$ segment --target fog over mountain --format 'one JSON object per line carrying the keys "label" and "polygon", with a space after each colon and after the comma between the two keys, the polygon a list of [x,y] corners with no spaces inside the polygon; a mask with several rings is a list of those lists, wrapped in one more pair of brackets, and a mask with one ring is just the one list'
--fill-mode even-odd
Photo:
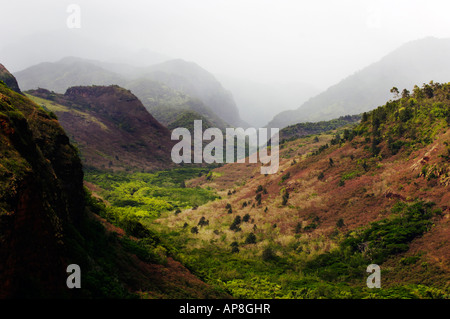
{"label": "fog over mountain", "polygon": [[[0,57],[3,64],[13,73],[43,62],[55,62],[69,55],[123,66],[113,71],[118,73],[133,72],[132,66],[145,67],[175,59],[194,62],[218,78],[235,99],[237,108],[245,121],[258,126],[266,124],[277,113],[299,107],[307,100],[352,74],[377,61],[405,43],[430,36],[444,38],[450,38],[449,2],[444,0],[389,1],[357,0],[336,1],[326,0],[312,2],[285,0],[276,2],[265,0],[229,1],[139,0],[102,2],[81,0],[76,3],[78,11],[73,11],[68,1],[43,0],[38,2],[20,0],[2,4],[1,29],[14,32],[4,32],[0,44]],[[80,23],[73,29],[73,21]],[[20,22],[16,17],[20,11]]]}
{"label": "fog over mountain", "polygon": [[[450,295],[450,36],[449,0],[95,0],[2,1],[0,8],[0,246],[0,299],[153,299],[148,309],[172,318],[185,314],[268,314],[285,318],[300,308],[296,301],[289,310],[286,300],[325,299],[448,299]],[[118,303],[101,309],[116,311]],[[209,306],[209,299],[225,300]],[[251,300],[267,300],[263,306]],[[283,298],[282,308],[274,303]],[[314,301],[311,311],[320,309]]]}
{"label": "fog over mountain", "polygon": [[347,77],[320,94],[310,99],[295,110],[285,111],[277,114],[268,126],[282,128],[293,124],[311,121],[331,120],[340,116],[358,114],[372,110],[394,96],[390,91],[393,87],[397,87],[400,93],[404,88],[411,92],[415,85],[421,85],[430,81],[439,82],[447,82],[450,78],[450,65],[444,62],[450,54],[450,39],[439,39],[431,37],[407,43],[378,61]]}

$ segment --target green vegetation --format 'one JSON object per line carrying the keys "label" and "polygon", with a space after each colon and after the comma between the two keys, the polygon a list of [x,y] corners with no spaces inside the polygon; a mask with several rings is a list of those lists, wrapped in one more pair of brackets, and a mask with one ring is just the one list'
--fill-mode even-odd
{"label": "green vegetation", "polygon": [[[210,180],[215,177],[207,168],[190,168],[151,173],[115,174],[91,171],[86,173],[86,180],[100,186],[104,190],[100,193],[111,205],[104,208],[101,214],[137,239],[130,247],[140,258],[160,263],[170,256],[180,261],[197,276],[209,284],[238,298],[448,298],[448,287],[443,284],[432,288],[424,285],[395,283],[380,290],[370,290],[365,286],[366,268],[371,263],[382,264],[395,257],[402,266],[420,266],[421,254],[403,256],[412,241],[426,233],[441,216],[433,203],[422,201],[410,202],[400,201],[393,206],[385,218],[355,230],[348,231],[346,223],[351,224],[350,219],[337,218],[331,226],[334,230],[332,238],[312,237],[327,223],[312,212],[307,219],[294,220],[288,227],[292,234],[280,233],[281,228],[287,229],[285,220],[275,220],[256,226],[252,218],[259,219],[251,210],[240,213],[240,209],[249,210],[267,200],[264,182],[251,190],[251,197],[238,201],[234,210],[229,202],[217,208],[223,212],[221,220],[210,219],[207,210],[190,211],[194,217],[168,224],[160,223],[164,217],[179,214],[186,208],[194,209],[219,197],[209,189],[185,187],[185,181],[200,176]],[[341,170],[335,183],[344,189],[379,165],[381,159],[399,154],[403,157],[406,152],[431,143],[438,132],[448,127],[449,119],[448,97],[450,93],[450,86],[432,83],[415,89],[413,93],[402,92],[401,97],[371,112],[364,113],[360,124],[353,129],[346,128],[334,134],[329,144],[323,145],[315,155],[324,152],[325,166],[314,174],[322,181],[340,167],[343,158],[351,158],[352,167]],[[281,188],[276,206],[284,212],[295,209],[295,190],[290,194],[286,188]],[[338,149],[347,143],[365,150],[365,157],[330,155],[329,151]],[[420,175],[432,180],[440,174],[439,167],[424,165]],[[291,172],[280,175],[281,185],[289,180]],[[228,196],[236,193],[229,190]],[[151,222],[160,217],[157,223]]]}
{"label": "green vegetation", "polygon": [[210,190],[199,188],[191,188],[183,187],[183,182],[186,180],[208,172],[208,169],[202,168],[181,168],[168,171],[160,171],[153,173],[105,173],[97,171],[88,171],[85,175],[85,180],[101,187],[104,190],[100,193],[104,199],[108,201],[111,205],[109,209],[122,216],[132,216],[140,218],[157,218],[163,212],[191,207],[197,207],[211,200],[218,198],[218,196]]}
{"label": "green vegetation", "polygon": [[403,202],[399,202],[392,208],[391,217],[371,224],[370,227],[348,234],[346,239],[341,243],[338,249],[318,256],[313,260],[308,262],[305,271],[312,273],[316,273],[319,277],[329,281],[348,281],[354,278],[361,277],[364,273],[365,267],[370,264],[382,264],[390,256],[407,251],[409,246],[407,245],[415,238],[420,236],[430,228],[432,224],[431,218],[436,214],[432,209],[435,204],[431,203],[417,202],[410,205]]}
{"label": "green vegetation", "polygon": [[[346,116],[342,116],[338,118],[327,121],[313,122],[301,123],[289,126],[281,130],[280,135],[280,145],[288,141],[294,140],[306,135],[317,134],[334,130],[349,125],[358,123],[362,117],[359,115]],[[319,142],[319,138],[315,137],[314,142]]]}
{"label": "green vegetation", "polygon": [[370,150],[373,156],[380,155],[384,157],[395,155],[402,149],[406,149],[413,150],[419,147],[432,143],[437,133],[449,126],[450,108],[449,102],[450,84],[443,84],[431,82],[428,84],[423,84],[422,88],[416,86],[412,95],[406,93],[396,100],[390,101],[383,106],[377,108],[364,116],[360,126],[354,129],[352,135],[358,135],[365,136],[367,141],[371,143]]}

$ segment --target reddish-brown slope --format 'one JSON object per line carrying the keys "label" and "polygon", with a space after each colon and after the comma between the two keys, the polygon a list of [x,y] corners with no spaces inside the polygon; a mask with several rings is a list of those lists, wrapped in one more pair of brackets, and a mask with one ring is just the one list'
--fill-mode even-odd
{"label": "reddish-brown slope", "polygon": [[64,129],[80,149],[83,161],[86,167],[93,167],[99,169],[124,170],[148,170],[166,168],[171,166],[170,154],[172,143],[169,130],[162,125],[149,113],[138,99],[129,91],[117,86],[93,86],[91,87],[73,87],[68,89],[64,95],[55,94],[43,89],[30,91],[31,95],[46,99],[50,99],[66,108],[57,108],[53,110]]}

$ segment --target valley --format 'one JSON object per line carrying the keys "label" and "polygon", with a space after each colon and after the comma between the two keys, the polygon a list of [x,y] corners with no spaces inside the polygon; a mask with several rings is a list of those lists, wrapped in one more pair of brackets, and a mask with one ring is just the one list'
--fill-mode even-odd
{"label": "valley", "polygon": [[[200,299],[448,299],[450,292],[450,191],[450,83],[430,81],[407,88],[385,90],[372,82],[356,89],[347,83],[370,73],[371,67],[306,102],[306,107],[277,116],[281,129],[278,143],[257,148],[258,158],[250,154],[239,161],[228,160],[228,145],[223,133],[247,125],[240,117],[232,96],[212,75],[197,65],[178,59],[141,68],[105,64],[68,57],[58,62],[40,64],[18,73],[25,86],[0,64],[0,298],[41,298]],[[191,135],[203,137],[203,129],[215,129],[218,148],[214,150],[216,162],[194,157],[194,163],[174,160],[173,151],[181,151],[172,135],[184,127],[186,143],[179,155],[188,156],[193,149],[212,146],[205,140],[192,142]],[[83,269],[83,289],[68,291],[65,282],[65,265],[74,262]],[[367,287],[367,267],[374,264],[381,268],[381,290]],[[250,139],[241,143],[241,148],[250,149],[257,144]],[[261,151],[265,152],[270,161],[262,161]],[[404,48],[393,54],[402,55]]]}
{"label": "valley", "polygon": [[[259,174],[260,163],[228,164],[215,168],[190,168],[160,172],[155,175],[105,175],[101,173],[88,173],[85,180],[100,187],[95,193],[108,202],[113,213],[104,216],[112,221],[128,214],[136,217],[148,229],[160,235],[166,254],[178,260],[205,282],[234,297],[263,299],[278,298],[328,298],[333,299],[360,298],[444,298],[448,295],[449,265],[447,241],[449,237],[449,156],[448,107],[449,85],[433,83],[416,90],[413,96],[398,99],[362,116],[361,123],[345,125],[337,129],[284,142],[280,146],[280,171],[273,175]],[[382,290],[372,290],[366,287],[366,267],[374,262],[382,268]],[[401,143],[392,142],[395,135]]]}

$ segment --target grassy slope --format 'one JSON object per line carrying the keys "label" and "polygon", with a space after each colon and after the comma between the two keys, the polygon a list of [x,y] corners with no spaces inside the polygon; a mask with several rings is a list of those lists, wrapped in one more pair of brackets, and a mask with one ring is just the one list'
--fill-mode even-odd
{"label": "grassy slope", "polygon": [[[373,295],[380,297],[410,297],[417,298],[448,295],[450,256],[448,245],[449,231],[449,133],[448,128],[450,85],[431,84],[415,90],[412,96],[390,102],[369,114],[354,130],[340,131],[340,139],[326,134],[320,135],[317,143],[312,136],[285,143],[280,151],[281,163],[279,174],[261,177],[258,165],[232,164],[216,169],[217,176],[208,181],[203,177],[191,181],[188,185],[216,188],[222,198],[193,210],[189,209],[179,214],[164,213],[153,227],[167,236],[181,253],[181,259],[207,281],[228,289],[233,295],[243,297],[367,297]],[[383,290],[374,292],[365,288],[366,272],[360,267],[374,258],[370,254],[354,250],[349,252],[360,271],[343,281],[335,280],[339,275],[339,266],[325,263],[325,267],[335,271],[331,278],[323,275],[319,268],[314,271],[308,265],[331,252],[343,250],[344,239],[351,234],[361,240],[359,229],[364,229],[380,236],[379,230],[395,234],[404,232],[399,224],[406,223],[419,229],[406,234],[404,238],[389,238],[388,245],[407,245],[386,252],[386,258],[381,260]],[[392,209],[397,202],[413,205],[418,201],[433,202],[432,206],[421,206],[418,219],[397,219]],[[229,230],[237,215],[242,216],[250,215],[249,222],[241,222],[240,231]],[[261,205],[256,204],[256,190],[260,184],[268,193],[262,192]],[[247,244],[246,240],[250,233],[256,234],[256,244]],[[408,212],[415,209],[404,207],[399,216],[408,216]],[[237,243],[240,253],[231,253],[233,241]],[[378,230],[371,223],[386,220]],[[283,206],[283,194],[290,193],[287,203]],[[197,226],[202,216],[209,225]],[[380,249],[385,249],[369,240],[368,244]],[[199,231],[193,234],[190,229],[196,225]],[[319,150],[319,146],[328,143],[330,147]],[[227,203],[231,205],[233,211],[228,213]],[[423,230],[418,225],[428,225]]]}

